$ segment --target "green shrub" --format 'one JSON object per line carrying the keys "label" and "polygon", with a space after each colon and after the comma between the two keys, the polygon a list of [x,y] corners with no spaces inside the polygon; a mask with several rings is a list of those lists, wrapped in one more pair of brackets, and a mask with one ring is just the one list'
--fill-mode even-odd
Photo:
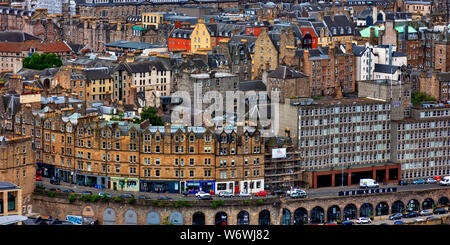
{"label": "green shrub", "polygon": [[51,191],[47,191],[47,196],[50,197],[55,197],[56,193],[57,192]]}
{"label": "green shrub", "polygon": [[92,197],[92,195],[85,194],[81,196],[81,200],[85,202],[87,202],[91,201]]}
{"label": "green shrub", "polygon": [[129,204],[134,204],[136,201],[136,199],[132,196],[128,201]]}
{"label": "green shrub", "polygon": [[257,201],[257,205],[261,205],[265,203],[264,202],[262,199],[260,199]]}
{"label": "green shrub", "polygon": [[159,202],[157,201],[159,200],[152,200],[152,204],[155,206],[157,206]]}
{"label": "green shrub", "polygon": [[76,196],[77,195],[73,193],[69,195],[69,202],[71,203],[75,202],[77,198]]}
{"label": "green shrub", "polygon": [[103,201],[104,202],[108,202],[110,198],[105,194],[104,193],[101,197],[101,198]]}
{"label": "green shrub", "polygon": [[119,196],[115,196],[117,197],[114,197],[114,201],[119,203],[122,202],[123,198]]}
{"label": "green shrub", "polygon": [[98,195],[92,195],[91,198],[91,200],[89,201],[93,202],[97,202],[101,197]]}
{"label": "green shrub", "polygon": [[223,205],[224,201],[222,200],[215,200],[211,203],[211,207],[214,208],[216,208]]}
{"label": "green shrub", "polygon": [[250,205],[251,201],[250,203],[250,200],[248,200],[244,199],[243,202],[244,205]]}

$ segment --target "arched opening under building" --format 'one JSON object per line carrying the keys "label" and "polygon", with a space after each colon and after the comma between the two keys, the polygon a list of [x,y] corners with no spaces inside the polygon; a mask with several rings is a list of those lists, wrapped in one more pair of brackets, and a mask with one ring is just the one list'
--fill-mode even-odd
{"label": "arched opening under building", "polygon": [[360,208],[360,217],[368,217],[373,216],[374,212],[373,213],[373,208],[372,204],[368,203],[364,203]]}
{"label": "arched opening under building", "polygon": [[325,219],[324,214],[324,209],[322,207],[316,206],[311,211],[311,224],[317,224],[324,223]]}
{"label": "arched opening under building", "polygon": [[215,219],[215,225],[225,225],[229,224],[227,222],[227,214],[225,212],[221,211],[217,213],[216,212]]}
{"label": "arched opening under building", "polygon": [[413,199],[409,201],[407,205],[407,211],[419,211],[420,209],[420,204],[418,200],[414,199]]}
{"label": "arched opening under building", "polygon": [[282,215],[282,225],[291,225],[291,214],[290,210],[289,210],[285,208],[283,208]]}
{"label": "arched opening under building", "polygon": [[242,211],[240,212],[239,213],[237,219],[237,225],[249,225],[249,213],[246,211]]}
{"label": "arched opening under building", "polygon": [[378,216],[389,215],[389,205],[385,202],[381,202],[377,204],[376,209],[375,215]]}
{"label": "arched opening under building", "polygon": [[357,207],[353,204],[349,204],[344,207],[344,220],[355,219],[357,218]]}
{"label": "arched opening under building", "polygon": [[438,201],[438,204],[442,206],[447,206],[449,203],[449,199],[447,197],[443,196],[444,197],[440,197]]}
{"label": "arched opening under building", "polygon": [[434,204],[434,200],[430,198],[428,198],[424,200],[422,204],[422,209],[424,210],[429,209],[433,209]]}
{"label": "arched opening under building", "polygon": [[329,207],[327,211],[327,221],[330,222],[336,222],[341,219],[341,212],[340,208],[336,205],[332,205],[334,206]]}
{"label": "arched opening under building", "polygon": [[205,215],[201,212],[197,212],[193,214],[192,223],[192,225],[205,225]]}
{"label": "arched opening under building", "polygon": [[270,225],[270,212],[267,210],[262,210],[259,214],[259,225]]}
{"label": "arched opening under building", "polygon": [[307,225],[308,223],[308,213],[306,209],[304,208],[299,208],[294,211],[294,215],[293,224],[296,225]]}
{"label": "arched opening under building", "polygon": [[392,214],[399,213],[403,213],[405,210],[405,206],[403,202],[399,200],[396,201],[392,204],[391,211]]}

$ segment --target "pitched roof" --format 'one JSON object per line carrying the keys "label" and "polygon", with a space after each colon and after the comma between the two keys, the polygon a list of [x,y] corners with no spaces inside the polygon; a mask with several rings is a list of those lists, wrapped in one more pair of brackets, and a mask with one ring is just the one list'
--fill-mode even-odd
{"label": "pitched roof", "polygon": [[383,64],[375,64],[375,67],[374,72],[390,74],[394,74],[396,71],[400,69],[400,66],[387,65]]}
{"label": "pitched roof", "polygon": [[49,42],[41,43],[40,41],[34,40],[36,41],[18,42],[0,42],[0,52],[18,52],[27,51],[31,49],[29,48],[35,48],[37,52],[38,51],[41,51],[45,53],[71,52],[72,50],[66,43],[58,41],[56,42]]}
{"label": "pitched roof", "polygon": [[30,40],[39,40],[39,38],[22,31],[1,31],[0,34],[0,42],[22,42]]}
{"label": "pitched roof", "polygon": [[273,78],[284,79],[288,79],[301,78],[308,77],[307,75],[301,72],[294,69],[290,68],[286,66],[279,66],[279,67],[270,73],[269,73],[268,77]]}

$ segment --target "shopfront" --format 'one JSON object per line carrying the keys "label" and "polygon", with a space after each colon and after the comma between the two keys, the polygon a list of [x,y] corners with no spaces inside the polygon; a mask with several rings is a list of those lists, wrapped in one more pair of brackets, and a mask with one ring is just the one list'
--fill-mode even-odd
{"label": "shopfront", "polygon": [[112,177],[111,177],[109,177],[110,184],[109,185],[109,189],[121,191],[133,191],[138,192],[139,190],[139,179],[135,178]]}
{"label": "shopfront", "polygon": [[55,177],[59,178],[59,180],[68,183],[72,183],[72,174],[73,172],[69,170],[59,169],[55,169]]}
{"label": "shopfront", "polygon": [[243,192],[250,193],[250,194],[258,192],[264,190],[264,179],[254,179],[256,180],[252,180],[240,181],[240,188],[241,192]]}
{"label": "shopfront", "polygon": [[216,188],[217,192],[224,191],[225,191],[229,192],[234,193],[235,188],[234,187],[234,181],[230,181],[232,182],[216,182]]}
{"label": "shopfront", "polygon": [[143,192],[147,192],[166,193],[164,192],[173,193],[180,193],[180,185],[178,181],[160,181],[140,180],[140,191]]}
{"label": "shopfront", "polygon": [[37,162],[36,165],[37,172],[39,172],[41,176],[50,178],[55,176],[55,169],[53,165],[44,164],[39,162]]}
{"label": "shopfront", "polygon": [[194,193],[199,191],[210,192],[214,193],[216,189],[215,181],[186,181],[185,184],[185,190],[190,192]]}

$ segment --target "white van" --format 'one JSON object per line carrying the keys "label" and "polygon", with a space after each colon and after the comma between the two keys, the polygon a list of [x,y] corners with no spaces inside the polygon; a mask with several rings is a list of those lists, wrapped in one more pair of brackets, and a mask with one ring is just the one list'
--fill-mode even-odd
{"label": "white van", "polygon": [[439,185],[446,186],[450,185],[450,176],[445,176],[439,183]]}
{"label": "white van", "polygon": [[375,188],[379,187],[379,185],[375,180],[371,179],[360,179],[360,187],[363,188]]}

